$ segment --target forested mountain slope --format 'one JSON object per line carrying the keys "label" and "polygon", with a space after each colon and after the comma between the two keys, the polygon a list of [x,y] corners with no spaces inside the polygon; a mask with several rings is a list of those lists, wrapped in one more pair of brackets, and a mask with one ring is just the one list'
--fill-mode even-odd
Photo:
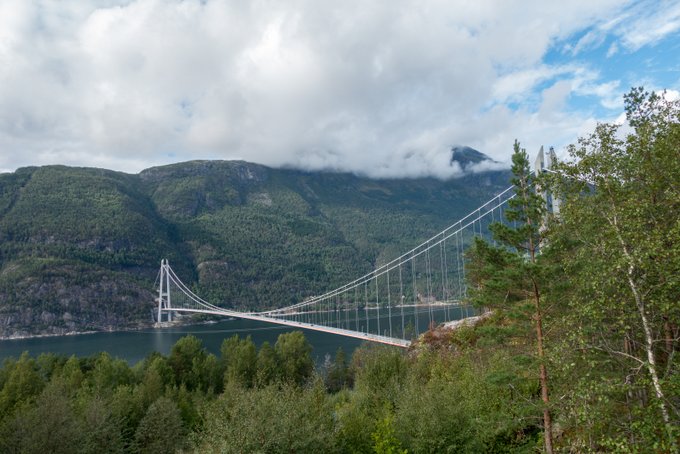
{"label": "forested mountain slope", "polygon": [[260,308],[286,305],[353,278],[439,231],[508,185],[508,173],[499,171],[473,174],[445,181],[430,178],[374,180],[349,174],[276,169],[239,161],[195,161],[147,169],[136,175],[99,169],[53,166],[24,168],[0,176],[0,336],[128,328],[151,323],[154,295],[153,283],[160,259],[167,257],[175,270],[207,300],[237,308]]}

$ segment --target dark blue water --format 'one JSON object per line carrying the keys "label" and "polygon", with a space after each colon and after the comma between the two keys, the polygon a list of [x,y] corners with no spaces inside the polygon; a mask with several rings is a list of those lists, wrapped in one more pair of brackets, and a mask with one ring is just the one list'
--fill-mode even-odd
{"label": "dark blue water", "polygon": [[[26,350],[33,356],[48,352],[67,355],[86,356],[105,351],[115,357],[121,358],[133,365],[154,351],[167,355],[175,342],[183,336],[190,334],[199,338],[208,351],[219,355],[219,350],[223,340],[237,334],[242,337],[250,335],[258,347],[266,340],[273,345],[280,334],[300,329],[249,320],[235,319],[210,324],[151,329],[139,331],[111,332],[0,341],[0,360],[10,357],[17,357]],[[311,330],[302,330],[313,349],[312,353],[318,364],[322,362],[326,354],[333,356],[340,347],[349,355],[362,344],[362,340]],[[459,319],[466,311],[457,307],[437,307],[432,310],[432,316],[436,322]],[[418,332],[424,332],[430,323],[429,309],[420,313],[418,321]],[[401,325],[400,315],[393,315],[393,325]]]}

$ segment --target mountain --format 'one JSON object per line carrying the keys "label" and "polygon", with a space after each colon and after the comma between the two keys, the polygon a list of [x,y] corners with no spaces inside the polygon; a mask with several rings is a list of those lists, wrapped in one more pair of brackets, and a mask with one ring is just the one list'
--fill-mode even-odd
{"label": "mountain", "polygon": [[450,164],[457,162],[462,170],[468,170],[469,167],[486,161],[490,163],[497,163],[483,153],[477,150],[467,146],[454,146],[451,150],[451,155]]}
{"label": "mountain", "polygon": [[155,302],[154,282],[161,258],[167,258],[181,278],[207,300],[231,307],[256,309],[286,305],[352,279],[411,247],[450,224],[508,185],[508,172],[477,173],[446,181],[431,178],[375,180],[344,173],[312,172],[272,168],[240,161],[195,161],[147,169],[135,175],[99,169],[56,166],[22,168],[13,173],[0,174],[0,337],[40,334],[60,334],[72,331],[127,329],[151,324]]}

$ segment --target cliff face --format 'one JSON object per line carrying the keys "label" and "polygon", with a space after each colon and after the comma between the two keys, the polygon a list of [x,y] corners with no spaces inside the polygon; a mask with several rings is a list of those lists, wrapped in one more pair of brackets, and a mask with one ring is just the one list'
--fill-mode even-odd
{"label": "cliff face", "polygon": [[155,295],[153,286],[160,259],[167,257],[177,273],[207,299],[226,306],[251,309],[286,305],[351,279],[450,224],[507,185],[506,172],[487,172],[446,181],[432,179],[374,180],[341,173],[316,173],[270,168],[240,161],[196,161],[148,169],[136,175],[98,169],[55,166],[20,169],[13,173],[0,174],[0,336],[65,333],[71,331],[123,329],[150,324]]}

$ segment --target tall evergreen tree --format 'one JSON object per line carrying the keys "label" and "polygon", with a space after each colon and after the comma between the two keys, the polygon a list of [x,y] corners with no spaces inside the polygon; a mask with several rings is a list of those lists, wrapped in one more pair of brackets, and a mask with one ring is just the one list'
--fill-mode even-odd
{"label": "tall evergreen tree", "polygon": [[539,262],[539,249],[544,240],[542,227],[546,214],[546,203],[537,192],[535,179],[530,169],[526,150],[520,147],[519,142],[515,141],[512,159],[512,183],[514,187],[515,195],[508,203],[509,207],[504,213],[508,223],[494,223],[489,227],[499,246],[494,246],[480,238],[476,238],[469,257],[469,278],[474,289],[473,297],[477,304],[484,307],[499,307],[499,302],[531,300],[533,304],[532,320],[534,324],[540,388],[541,392],[545,448],[548,453],[553,453],[552,432],[552,420],[550,408],[548,372],[546,367],[543,305],[542,300],[542,277],[544,273]]}

